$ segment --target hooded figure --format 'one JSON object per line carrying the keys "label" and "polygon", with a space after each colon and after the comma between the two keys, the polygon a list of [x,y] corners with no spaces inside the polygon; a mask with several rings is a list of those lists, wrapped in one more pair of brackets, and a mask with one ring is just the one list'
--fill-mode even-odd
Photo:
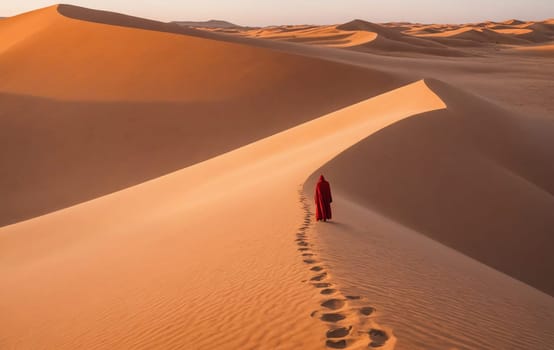
{"label": "hooded figure", "polygon": [[326,221],[331,218],[331,208],[330,204],[332,200],[331,192],[329,183],[324,178],[322,174],[316,186],[315,194],[316,214],[316,220],[319,221],[321,220]]}

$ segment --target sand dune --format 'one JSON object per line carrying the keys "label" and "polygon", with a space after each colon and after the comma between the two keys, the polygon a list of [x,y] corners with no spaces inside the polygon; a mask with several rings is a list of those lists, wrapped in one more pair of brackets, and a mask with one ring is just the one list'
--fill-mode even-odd
{"label": "sand dune", "polygon": [[1,189],[4,199],[0,207],[0,226],[39,215],[145,181],[203,160],[398,86],[397,80],[385,73],[249,46],[154,30],[166,24],[115,14],[103,17],[104,13],[65,5],[60,12],[96,21],[91,22],[65,17],[52,7],[8,19],[0,25],[0,93],[3,109],[0,137],[4,142],[0,158],[9,172],[2,174]]}
{"label": "sand dune", "polygon": [[554,149],[548,146],[554,131],[554,125],[548,120],[529,121],[526,117],[517,115],[441,83],[433,81],[429,85],[447,104],[448,110],[434,112],[399,123],[373,136],[345,153],[322,169],[348,197],[380,212],[384,215],[549,294],[554,294],[554,285],[551,277],[554,273],[554,261],[549,251],[540,248],[553,245],[551,229],[554,225],[554,219],[551,214],[554,209],[554,166],[550,160],[554,155]]}
{"label": "sand dune", "polygon": [[[332,225],[318,225],[319,241],[324,262],[333,268],[344,293],[370,296],[376,309],[386,311],[379,319],[393,328],[398,341],[396,349],[478,349],[522,347],[547,350],[554,338],[550,325],[554,312],[553,258],[548,248],[554,244],[552,237],[554,202],[554,183],[553,148],[549,146],[554,128],[551,120],[531,120],[526,116],[520,116],[438,81],[428,81],[428,85],[445,103],[448,108],[416,115],[381,130],[344,152],[313,174],[303,187],[309,194],[321,172],[334,183],[335,221]],[[463,302],[452,302],[459,297],[460,288],[465,289]],[[534,329],[524,334],[514,333],[512,329]],[[448,250],[437,241],[454,249]]]}
{"label": "sand dune", "polygon": [[515,47],[506,51],[520,55],[522,54],[534,56],[539,56],[550,57],[554,56],[554,44],[549,44],[545,45],[539,45],[520,47]]}
{"label": "sand dune", "polygon": [[358,46],[373,41],[377,37],[377,33],[360,30],[342,30],[336,26],[290,26],[286,27],[274,27],[250,30],[241,34],[250,37],[261,38],[266,39],[283,40],[313,45],[333,47],[347,47]]}
{"label": "sand dune", "polygon": [[[554,39],[552,21],[455,24],[374,23],[358,20],[335,26],[284,26],[264,28],[200,29],[61,4],[0,21],[0,137],[2,141],[0,187],[4,200],[0,207],[0,348],[280,349],[468,349],[549,348],[554,341],[551,324],[554,318],[552,240],[554,197],[552,72],[554,68],[547,54]],[[332,181],[335,219],[329,224],[314,223],[311,199],[314,180],[322,172]]]}
{"label": "sand dune", "polygon": [[[305,70],[314,75],[322,72],[308,67],[314,61],[248,46],[204,39],[191,35],[198,32],[191,28],[189,35],[169,35],[174,33],[162,33],[167,24],[114,14],[103,20],[104,12],[65,6],[59,9],[52,7],[6,20],[0,29],[6,28],[35,26],[35,21],[44,24],[32,38],[21,36],[22,44],[2,54],[2,73],[4,77],[0,86],[2,92],[70,100],[117,101],[177,101],[188,102],[223,101],[258,92],[261,86],[271,88],[287,78],[287,74],[301,73]],[[8,69],[27,54],[27,60],[19,63],[25,65],[26,71]],[[63,58],[45,52],[46,48],[67,53]],[[260,63],[250,68],[247,76],[244,67],[254,59]],[[10,48],[10,40],[0,46],[4,50]],[[83,35],[91,40],[83,43],[78,41]],[[320,62],[326,71],[332,68],[325,62]],[[195,55],[184,56],[191,48],[195,50]],[[113,39],[110,43],[101,40],[108,35]],[[209,73],[219,78],[215,81],[207,78]],[[343,69],[358,73],[354,68],[342,66]],[[87,20],[75,20],[64,15],[69,15]],[[126,42],[124,49],[117,43]],[[41,84],[45,81],[52,81],[49,85]],[[247,77],[249,83],[240,83]],[[292,67],[287,70],[289,60]],[[142,75],[136,73],[141,69]]]}
{"label": "sand dune", "polygon": [[533,32],[533,30],[531,29],[508,28],[502,29],[503,28],[497,29],[498,28],[494,28],[490,30],[492,30],[495,32],[502,34],[509,34],[520,35],[527,34]]}
{"label": "sand dune", "polygon": [[183,26],[194,27],[209,28],[230,29],[234,29],[242,27],[240,26],[226,21],[220,20],[210,20],[206,21],[177,21],[171,22]]}
{"label": "sand dune", "polygon": [[236,34],[251,37],[279,40],[285,40],[313,45],[341,47],[356,50],[391,55],[398,55],[402,53],[431,55],[455,57],[472,56],[478,53],[459,50],[465,47],[487,47],[493,45],[526,45],[551,41],[554,39],[554,28],[549,21],[537,22],[524,22],[512,20],[499,23],[490,22],[462,25],[440,25],[432,24],[428,25],[405,23],[396,23],[376,24],[361,20],[355,20],[344,24],[333,26],[281,26],[234,32]]}
{"label": "sand dune", "polygon": [[506,20],[502,22],[499,22],[506,25],[520,25],[525,23],[525,22],[515,19],[508,19],[510,20]]}
{"label": "sand dune", "polygon": [[[499,23],[489,22],[465,25],[436,27],[430,26],[436,29],[429,31],[429,27],[425,27],[420,29],[416,27],[411,30],[411,34],[421,37],[432,38],[438,39],[441,43],[450,44],[443,38],[467,40],[467,42],[477,46],[494,44],[523,45],[527,45],[535,43],[547,42],[552,40],[554,36],[553,28],[547,21],[539,22],[524,22],[511,20]],[[453,40],[452,45],[458,43]]]}
{"label": "sand dune", "polygon": [[383,53],[402,52],[425,54],[433,54],[441,56],[463,56],[467,55],[462,52],[435,42],[412,36],[405,35],[401,31],[391,27],[387,28],[377,24],[359,20],[356,20],[339,26],[337,28],[345,28],[374,31],[379,35],[377,39],[372,45],[367,45],[357,48],[364,50],[378,50]]}
{"label": "sand dune", "polygon": [[[310,275],[309,267],[319,260],[315,255],[303,265],[293,239],[295,230],[302,221],[303,213],[298,206],[297,188],[310,173],[337,154],[380,128],[417,113],[444,107],[442,101],[421,81],[314,120],[234,151],[146,183],[54,213],[0,229],[1,265],[3,279],[0,324],[6,337],[1,338],[4,346],[34,347],[38,345],[58,348],[93,347],[184,348],[275,348],[279,343],[291,348],[319,349],[325,346],[326,329],[334,329],[336,322],[322,322],[310,316],[318,299],[323,308],[343,314],[356,329],[348,339],[350,345],[364,347],[374,338],[382,340],[378,332],[370,337],[367,332],[371,329],[380,329],[373,319],[360,318],[343,300],[336,302],[338,296],[320,297],[317,292],[317,283],[330,283],[330,275],[312,285],[299,282]],[[393,345],[393,333],[387,336]]]}
{"label": "sand dune", "polygon": [[382,53],[390,53],[407,52],[421,54],[435,54],[443,56],[465,56],[466,54],[447,47],[439,43],[415,37],[405,35],[395,28],[390,28],[380,25],[360,20],[356,20],[337,26],[295,26],[264,28],[242,32],[239,34],[249,37],[277,40],[282,40],[319,46],[340,47],[360,51],[376,50]]}

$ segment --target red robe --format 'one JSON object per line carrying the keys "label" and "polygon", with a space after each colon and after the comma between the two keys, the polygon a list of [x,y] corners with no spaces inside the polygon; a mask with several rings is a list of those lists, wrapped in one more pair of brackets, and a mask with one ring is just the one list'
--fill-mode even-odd
{"label": "red robe", "polygon": [[317,221],[321,220],[325,221],[331,218],[331,208],[330,204],[332,200],[331,192],[329,183],[324,178],[321,174],[319,181],[316,186],[315,194],[316,214],[316,219]]}

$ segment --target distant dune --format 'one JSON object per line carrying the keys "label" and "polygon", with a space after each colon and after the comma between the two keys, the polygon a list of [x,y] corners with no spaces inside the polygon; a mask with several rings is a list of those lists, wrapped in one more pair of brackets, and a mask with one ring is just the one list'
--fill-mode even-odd
{"label": "distant dune", "polygon": [[207,21],[176,21],[170,22],[183,26],[193,27],[214,28],[223,28],[228,29],[239,28],[243,28],[243,27],[226,21],[218,20],[209,20]]}
{"label": "distant dune", "polygon": [[315,45],[320,45],[328,47],[349,47],[361,45],[373,41],[377,37],[376,33],[364,31],[345,31],[335,26],[288,26],[284,27],[273,27],[250,30],[242,34],[247,36],[256,38],[280,40]]}
{"label": "distant dune", "polygon": [[[256,30],[237,31],[233,34],[270,39],[285,40],[323,46],[345,47],[354,50],[371,52],[389,55],[393,54],[397,55],[405,53],[445,56],[457,56],[480,55],[480,52],[469,52],[462,49],[467,47],[484,48],[494,45],[526,45],[554,41],[554,25],[548,20],[540,22],[526,22],[511,20],[499,23],[490,22],[462,25],[450,25],[394,23],[377,24],[358,19],[344,24],[333,26],[282,26],[263,28]],[[364,40],[348,40],[353,36],[360,38],[369,38]],[[336,45],[336,40],[342,40],[340,45]]]}
{"label": "distant dune", "polygon": [[513,52],[520,55],[522,54],[538,56],[553,57],[554,55],[554,44],[550,44],[548,45],[537,45],[533,46],[517,47],[512,50],[512,52]]}

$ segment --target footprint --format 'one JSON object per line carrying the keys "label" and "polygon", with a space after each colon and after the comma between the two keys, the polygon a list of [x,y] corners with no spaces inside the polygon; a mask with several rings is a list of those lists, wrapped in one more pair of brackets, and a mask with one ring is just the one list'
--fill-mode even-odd
{"label": "footprint", "polygon": [[347,336],[350,332],[352,328],[352,326],[347,327],[342,327],[334,329],[329,330],[326,334],[327,338],[342,338]]}
{"label": "footprint", "polygon": [[331,284],[329,283],[314,283],[313,285],[317,288],[326,288],[331,286]]}
{"label": "footprint", "polygon": [[330,348],[337,349],[343,349],[347,347],[347,345],[346,340],[342,339],[344,340],[337,340],[339,341],[331,340],[327,340],[326,342],[326,346]]}
{"label": "footprint", "polygon": [[346,318],[345,316],[339,313],[324,313],[320,318],[322,321],[327,322],[337,322],[342,320]]}
{"label": "footprint", "polygon": [[358,296],[347,295],[346,298],[352,300],[357,300],[362,299],[360,298],[362,297]]}
{"label": "footprint", "polygon": [[313,253],[303,253],[302,256],[310,257],[314,255]]}
{"label": "footprint", "polygon": [[310,280],[315,281],[320,281],[324,279],[327,275],[327,273],[325,272],[323,273],[322,273],[311,278]]}
{"label": "footprint", "polygon": [[335,293],[336,291],[335,289],[331,289],[327,288],[328,289],[322,289],[320,293],[324,295],[327,295]]}
{"label": "footprint", "polygon": [[299,250],[297,251],[305,251],[309,250],[309,248],[302,247],[297,249]]}
{"label": "footprint", "polygon": [[300,241],[302,242],[298,242],[297,245],[305,247],[308,246],[308,243],[304,241]]}
{"label": "footprint", "polygon": [[360,309],[360,313],[366,316],[368,316],[372,314],[372,313],[376,311],[376,309],[372,307],[368,306],[369,307],[363,307]]}
{"label": "footprint", "polygon": [[321,304],[321,306],[322,306],[329,309],[336,310],[341,308],[345,305],[345,301],[340,299],[329,299]]}
{"label": "footprint", "polygon": [[316,271],[319,271],[323,270],[323,267],[319,266],[315,266],[310,269],[310,270],[318,272]]}
{"label": "footprint", "polygon": [[306,260],[302,260],[307,264],[312,264],[318,262],[312,259],[304,259]]}
{"label": "footprint", "polygon": [[370,339],[373,341],[368,345],[371,347],[380,347],[384,345],[388,339],[389,338],[387,334],[383,331],[378,329],[371,329],[369,332]]}

